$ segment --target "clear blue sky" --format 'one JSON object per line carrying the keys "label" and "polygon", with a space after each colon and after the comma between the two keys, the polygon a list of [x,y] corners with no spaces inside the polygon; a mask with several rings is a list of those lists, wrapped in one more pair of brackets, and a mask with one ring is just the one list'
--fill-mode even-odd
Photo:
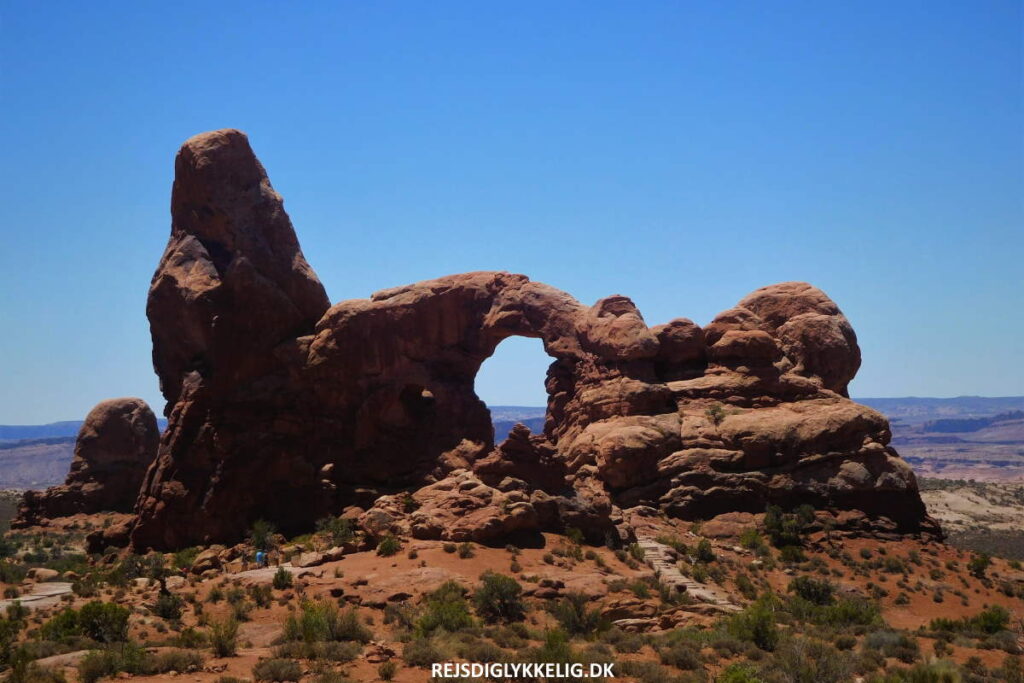
{"label": "clear blue sky", "polygon": [[[651,325],[684,315],[702,324],[758,286],[785,280],[807,280],[825,289],[847,313],[859,335],[865,363],[851,390],[855,396],[1024,394],[1024,108],[1022,104],[1022,8],[1020,2],[447,2],[1,2],[0,7],[0,133],[4,142],[0,163],[0,424],[80,418],[95,402],[110,396],[141,395],[160,409],[144,310],[148,283],[167,239],[173,155],[182,141],[197,132],[224,127],[245,129],[286,203],[308,258],[335,301],[442,274],[481,269],[515,270],[571,292],[585,304],[615,292],[632,296]],[[546,360],[536,340],[509,340],[485,366],[478,393],[492,404],[540,404]]]}

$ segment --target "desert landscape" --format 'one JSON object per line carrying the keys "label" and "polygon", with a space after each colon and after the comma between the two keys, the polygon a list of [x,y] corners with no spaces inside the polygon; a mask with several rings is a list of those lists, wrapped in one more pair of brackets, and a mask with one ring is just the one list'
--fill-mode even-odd
{"label": "desert landscape", "polygon": [[[513,273],[484,271],[447,276],[332,304],[302,252],[284,205],[242,131],[227,128],[190,137],[176,155],[170,237],[149,289],[147,309],[166,423],[140,398],[114,398],[99,403],[81,422],[42,428],[3,428],[3,498],[1,662],[13,683],[124,678],[229,683],[247,681],[442,681],[445,662],[480,666],[466,681],[496,678],[484,665],[526,667],[517,679],[661,681],[1024,681],[1024,586],[1022,450],[1022,399],[849,399],[848,386],[862,364],[856,333],[836,303],[810,283],[786,282],[759,288],[702,327],[683,317],[650,328],[630,298],[617,294],[585,306],[565,292]],[[479,367],[509,335],[539,338],[552,361],[546,379],[547,407],[487,407],[473,389]],[[589,677],[591,665],[606,665],[614,675]],[[556,674],[530,673],[536,664],[551,664]]]}

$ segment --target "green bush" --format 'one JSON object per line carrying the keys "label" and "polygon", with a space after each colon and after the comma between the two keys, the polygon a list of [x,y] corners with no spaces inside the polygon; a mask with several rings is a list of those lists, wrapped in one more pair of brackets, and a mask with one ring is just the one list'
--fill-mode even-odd
{"label": "green bush", "polygon": [[489,623],[518,621],[524,618],[525,605],[522,599],[522,587],[516,580],[511,577],[488,571],[481,576],[481,585],[474,594],[473,601],[478,615]]}
{"label": "green bush", "polygon": [[327,517],[320,520],[316,523],[316,528],[318,532],[328,536],[334,546],[340,546],[353,541],[355,534],[351,520],[335,517]]}
{"label": "green bush", "polygon": [[468,542],[462,542],[458,547],[458,556],[463,559],[467,559],[471,558],[475,556],[475,551],[472,544]]}
{"label": "green bush", "polygon": [[833,602],[835,589],[833,585],[828,581],[818,580],[805,576],[800,576],[793,579],[787,589],[800,597],[816,605],[828,605]]}
{"label": "green bush", "polygon": [[782,511],[780,507],[773,505],[767,507],[763,521],[764,529],[774,545],[779,548],[802,545],[804,531],[809,524],[814,521],[814,508],[805,504],[788,513]]}
{"label": "green bush", "polygon": [[368,628],[361,623],[355,610],[351,609],[341,612],[335,604],[327,601],[303,602],[299,616],[289,615],[285,623],[284,636],[285,641],[301,641],[309,643],[327,641],[354,641],[366,644],[372,638],[372,634]]}
{"label": "green bush", "polygon": [[78,610],[67,608],[58,614],[40,628],[41,637],[47,640],[62,641],[74,636],[84,636],[101,643],[123,642],[127,640],[129,610],[116,604],[91,601]]}
{"label": "green bush", "polygon": [[1005,608],[999,605],[994,605],[971,617],[964,617],[960,619],[940,618],[933,619],[930,623],[931,631],[952,632],[972,632],[986,634],[995,634],[1007,628],[1010,620],[1010,614]]}
{"label": "green bush", "polygon": [[264,660],[255,665],[252,670],[255,681],[269,681],[273,682],[294,681],[298,681],[301,677],[302,673],[302,669],[298,662],[288,659],[281,659],[276,658],[272,659]]}
{"label": "green bush", "polygon": [[611,624],[601,613],[599,609],[587,609],[590,602],[589,598],[581,593],[569,593],[553,605],[550,609],[552,614],[565,632],[571,635],[578,635],[586,637],[591,637],[610,628]]}
{"label": "green bush", "polygon": [[282,566],[278,568],[278,569],[273,576],[272,583],[274,589],[281,590],[287,589],[293,587],[293,577],[291,573]]}
{"label": "green bush", "polygon": [[416,623],[416,634],[422,637],[430,635],[439,629],[453,633],[471,627],[474,623],[465,598],[465,589],[454,581],[448,581],[425,597],[425,610]]}
{"label": "green bush", "polygon": [[169,620],[176,621],[180,619],[182,608],[182,602],[181,598],[171,593],[167,592],[159,595],[153,607],[153,613],[157,616]]}
{"label": "green bush", "polygon": [[763,651],[774,651],[779,641],[779,633],[776,623],[777,598],[772,595],[767,595],[760,598],[741,612],[733,616],[727,623],[727,630],[730,635],[741,640],[751,642]]}
{"label": "green bush", "polygon": [[222,621],[212,621],[209,625],[209,641],[214,653],[218,657],[230,657],[235,655],[237,651],[237,637],[239,625],[237,620],[231,617]]}
{"label": "green bush", "polygon": [[716,683],[762,683],[762,679],[758,675],[756,670],[752,665],[745,663],[732,663],[716,678]]}
{"label": "green bush", "polygon": [[379,678],[383,681],[391,681],[397,671],[397,663],[392,660],[388,660],[380,664],[377,671]]}
{"label": "green bush", "polygon": [[717,559],[709,540],[705,538],[698,543],[695,556],[697,561],[705,563],[713,562]]}
{"label": "green bush", "polygon": [[442,662],[448,657],[434,642],[431,638],[418,637],[413,639],[404,645],[402,656],[408,665],[426,668],[437,662]]}
{"label": "green bush", "polygon": [[989,555],[985,553],[981,553],[972,557],[968,564],[968,572],[977,578],[984,578],[987,570],[991,564],[991,559]]}
{"label": "green bush", "polygon": [[175,553],[173,562],[175,566],[180,569],[186,569],[190,568],[202,550],[203,549],[197,546],[190,547],[180,550]]}
{"label": "green bush", "polygon": [[401,549],[401,543],[399,539],[393,535],[388,534],[381,539],[377,547],[377,555],[384,557],[392,556],[398,553]]}
{"label": "green bush", "polygon": [[694,644],[680,640],[672,644],[657,651],[662,664],[670,665],[683,670],[696,670],[701,667],[702,659],[699,650]]}
{"label": "green bush", "polygon": [[749,600],[755,600],[758,592],[756,587],[751,580],[746,574],[737,574],[735,578],[735,582],[737,589],[743,597]]}
{"label": "green bush", "polygon": [[762,673],[771,676],[770,680],[796,681],[810,683],[846,683],[854,679],[854,658],[848,653],[842,653],[823,641],[801,638],[791,638],[782,642],[774,654],[762,667]]}
{"label": "green bush", "polygon": [[866,635],[863,646],[866,649],[877,650],[887,657],[895,658],[905,663],[914,663],[920,656],[917,640],[908,634],[890,631],[877,631]]}
{"label": "green bush", "polygon": [[274,525],[265,520],[257,520],[252,526],[248,535],[248,539],[251,545],[258,549],[267,550],[271,549],[273,537],[276,532]]}

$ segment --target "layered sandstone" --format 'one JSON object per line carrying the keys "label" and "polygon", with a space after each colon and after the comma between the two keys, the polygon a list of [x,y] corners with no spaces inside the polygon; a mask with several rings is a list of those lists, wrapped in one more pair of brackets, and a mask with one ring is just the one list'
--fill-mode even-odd
{"label": "layered sandstone", "polygon": [[131,512],[147,469],[156,457],[159,435],[156,418],[149,406],[140,398],[118,398],[101,402],[89,412],[78,433],[71,468],[65,483],[40,492],[27,491],[12,526],[16,528],[34,525],[50,518],[105,511]]}
{"label": "layered sandstone", "polygon": [[[650,510],[691,520],[729,511],[761,512],[768,503],[858,511],[858,521],[904,531],[932,530],[910,470],[891,447],[885,417],[847,399],[847,386],[861,363],[855,333],[835,303],[808,283],[785,283],[759,289],[703,328],[684,318],[650,328],[631,300],[617,294],[586,307],[566,293],[514,273],[478,272],[439,278],[328,306],[322,287],[303,256],[281,201],[241,132],[218,130],[186,141],[177,158],[170,242],[154,277],[147,308],[169,424],[139,498],[131,541],[139,550],[236,540],[255,519],[266,518],[288,532],[308,529],[317,518],[357,505],[365,510],[360,523],[373,535],[393,532],[428,538],[495,540],[510,533],[578,527],[593,538],[629,538],[629,510]],[[489,413],[473,390],[476,373],[502,340],[513,335],[539,338],[552,361],[545,383],[549,399],[543,434],[517,429],[496,448]]]}

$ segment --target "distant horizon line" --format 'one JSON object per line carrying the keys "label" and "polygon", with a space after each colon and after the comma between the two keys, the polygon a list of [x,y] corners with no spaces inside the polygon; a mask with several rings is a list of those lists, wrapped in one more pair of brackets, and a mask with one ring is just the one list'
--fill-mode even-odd
{"label": "distant horizon line", "polygon": [[[1024,399],[1024,395],[986,396],[971,394],[945,397],[909,395],[897,396],[859,396],[849,397],[854,401],[899,400],[913,399],[918,400],[925,400],[946,401],[964,399],[1004,400],[1015,399]],[[75,423],[80,423],[84,420],[84,416],[78,419],[58,420],[42,423],[24,424],[16,424],[0,423],[0,427],[8,428],[43,427]],[[544,405],[490,404],[485,403],[489,409],[546,409]],[[158,421],[166,421],[163,416],[157,415]]]}

